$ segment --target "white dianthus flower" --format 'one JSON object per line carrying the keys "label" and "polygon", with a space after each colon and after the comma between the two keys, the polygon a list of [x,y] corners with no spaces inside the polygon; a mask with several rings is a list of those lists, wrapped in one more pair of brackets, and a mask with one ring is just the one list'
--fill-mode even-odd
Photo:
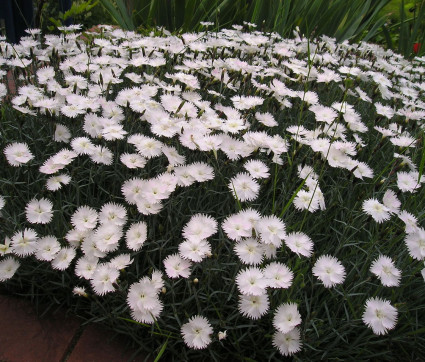
{"label": "white dianthus flower", "polygon": [[279,331],[283,333],[287,333],[294,329],[294,328],[301,323],[301,316],[298,310],[297,304],[293,303],[286,303],[279,306],[276,311],[273,320],[273,324],[275,328]]}
{"label": "white dianthus flower", "polygon": [[29,222],[35,224],[45,224],[49,223],[52,219],[53,215],[52,209],[53,205],[48,199],[43,198],[38,200],[34,199],[29,202],[26,207],[26,217]]}
{"label": "white dianthus flower", "polygon": [[373,333],[380,335],[382,334],[386,334],[389,330],[394,328],[397,320],[398,313],[396,308],[391,305],[389,301],[378,298],[371,298],[366,301],[365,310],[362,318],[364,323],[371,329],[372,327]]}
{"label": "white dianthus flower", "polygon": [[188,347],[196,349],[202,349],[207,347],[211,342],[211,335],[213,331],[212,327],[209,322],[205,317],[197,315],[189,319],[189,322],[185,323],[181,328],[181,334],[183,335],[184,341]]}
{"label": "white dianthus flower", "polygon": [[343,283],[346,274],[345,269],[341,263],[335,257],[327,255],[322,255],[316,262],[313,267],[312,272],[318,279],[322,281],[324,286],[328,288],[335,286],[335,285]]}
{"label": "white dianthus flower", "polygon": [[401,271],[395,267],[393,262],[390,257],[385,256],[381,255],[378,259],[374,260],[371,266],[370,271],[378,277],[381,281],[382,285],[390,287],[393,286],[399,286],[401,275]]}
{"label": "white dianthus flower", "polygon": [[376,222],[380,223],[387,220],[391,217],[390,211],[391,210],[382,204],[377,200],[373,198],[370,199],[366,200],[365,200],[362,207],[363,211],[372,217]]}

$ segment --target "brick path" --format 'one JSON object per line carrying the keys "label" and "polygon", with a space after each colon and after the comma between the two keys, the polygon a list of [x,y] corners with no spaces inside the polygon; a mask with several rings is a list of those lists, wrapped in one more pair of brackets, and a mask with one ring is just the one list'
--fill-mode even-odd
{"label": "brick path", "polygon": [[129,351],[124,349],[123,339],[115,338],[113,333],[107,331],[96,325],[82,325],[82,321],[76,318],[67,316],[62,312],[51,313],[43,317],[38,317],[30,303],[25,300],[11,296],[0,295],[0,362],[105,362],[145,361],[142,356],[131,358],[135,351]]}

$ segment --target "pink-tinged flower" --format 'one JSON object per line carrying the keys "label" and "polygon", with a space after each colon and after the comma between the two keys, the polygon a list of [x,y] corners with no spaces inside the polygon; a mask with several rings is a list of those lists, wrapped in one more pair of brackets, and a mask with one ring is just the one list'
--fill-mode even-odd
{"label": "pink-tinged flower", "polygon": [[18,167],[30,161],[34,157],[30,151],[26,143],[11,143],[4,149],[4,153],[9,164],[13,166]]}
{"label": "pink-tinged flower", "polygon": [[251,222],[245,217],[239,214],[235,214],[230,216],[226,218],[222,224],[222,227],[229,239],[237,241],[247,237],[251,237],[253,232],[253,228]]}
{"label": "pink-tinged flower", "polygon": [[188,278],[191,272],[190,268],[192,264],[191,262],[182,258],[177,254],[170,255],[163,261],[166,273],[170,278],[177,278],[179,277]]}
{"label": "pink-tinged flower", "polygon": [[211,236],[217,232],[217,221],[212,217],[208,215],[198,214],[194,214],[191,218],[189,222],[184,226],[182,235],[186,239],[190,241],[197,241],[209,238]]}

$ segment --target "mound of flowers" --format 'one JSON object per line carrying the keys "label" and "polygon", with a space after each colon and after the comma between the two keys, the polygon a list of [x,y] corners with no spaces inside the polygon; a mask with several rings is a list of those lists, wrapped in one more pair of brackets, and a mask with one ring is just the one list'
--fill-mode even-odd
{"label": "mound of flowers", "polygon": [[76,26],[64,28],[61,35],[42,35],[34,29],[16,46],[0,41],[2,75],[14,75],[17,91],[8,91],[8,83],[0,84],[2,102],[0,212],[0,281],[11,287],[35,276],[49,275],[38,289],[62,290],[77,310],[87,311],[131,336],[139,344],[181,360],[201,357],[212,360],[241,356],[263,360],[296,354],[301,358],[368,358],[378,351],[387,356],[403,356],[405,345],[417,352],[423,326],[425,235],[423,216],[425,85],[425,58],[410,62],[373,44],[339,44],[327,37],[309,41],[295,31],[293,39],[282,39],[278,34],[257,32],[250,24],[220,31],[209,31],[206,23],[204,32],[172,35],[162,29],[145,35],[101,25],[101,33],[84,33]]}

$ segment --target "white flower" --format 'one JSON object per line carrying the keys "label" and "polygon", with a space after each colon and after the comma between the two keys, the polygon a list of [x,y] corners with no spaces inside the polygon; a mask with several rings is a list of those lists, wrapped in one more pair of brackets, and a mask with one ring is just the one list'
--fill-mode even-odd
{"label": "white flower", "polygon": [[385,256],[381,255],[378,259],[374,260],[371,266],[370,271],[378,277],[381,281],[382,285],[390,287],[393,286],[399,286],[401,274],[401,271],[395,267],[393,262],[390,257]]}
{"label": "white flower", "polygon": [[284,241],[291,251],[292,251],[298,255],[302,255],[307,257],[311,257],[313,247],[313,243],[311,239],[305,234],[301,232],[295,232],[288,234]]}
{"label": "white flower", "polygon": [[297,304],[293,303],[286,303],[279,306],[276,311],[273,320],[273,324],[275,328],[279,331],[283,333],[287,333],[294,329],[294,328],[301,323],[301,316],[298,310]]}
{"label": "white flower", "polygon": [[61,124],[56,124],[56,127],[54,136],[54,140],[57,142],[63,142],[68,143],[71,137],[71,134],[68,128],[65,126]]}
{"label": "white flower", "polygon": [[4,244],[0,244],[0,255],[3,256],[7,254],[12,253],[12,249],[10,243],[11,241],[9,237],[6,237],[4,241]]}
{"label": "white flower", "polygon": [[103,224],[97,228],[93,236],[93,239],[95,243],[97,248],[101,251],[107,253],[115,250],[119,247],[119,242],[123,234],[122,228],[113,224]]}
{"label": "white flower", "polygon": [[70,264],[76,255],[76,251],[74,248],[70,247],[65,247],[60,250],[52,261],[52,268],[60,270],[64,270],[69,267]]}
{"label": "white flower", "polygon": [[131,285],[129,291],[127,298],[127,302],[131,310],[132,316],[139,322],[152,324],[159,316],[163,308],[162,304],[158,297],[158,291],[148,277],[143,277],[140,281]]}
{"label": "white flower", "polygon": [[0,211],[4,208],[6,201],[5,203],[5,199],[4,197],[0,195]]}
{"label": "white flower", "polygon": [[231,99],[233,103],[235,108],[239,110],[245,110],[260,105],[264,102],[264,99],[259,97],[253,96],[233,96]]}
{"label": "white flower", "polygon": [[89,138],[85,137],[77,137],[79,138],[74,138],[71,142],[71,146],[75,152],[79,155],[89,155],[93,152],[94,148],[95,145],[91,142]]}
{"label": "white flower", "polygon": [[371,298],[366,301],[365,309],[364,313],[362,317],[363,322],[371,329],[372,327],[373,333],[380,335],[382,334],[386,334],[389,330],[394,328],[396,324],[398,314],[397,309],[392,306],[389,301],[383,299],[377,298]]}
{"label": "white flower", "polygon": [[397,197],[394,191],[387,189],[383,197],[383,202],[384,206],[388,208],[390,212],[397,214],[398,214],[400,209],[401,203]]}
{"label": "white flower", "polygon": [[[161,180],[155,179],[151,179],[144,182],[141,194],[142,198],[142,201],[145,201],[151,204],[156,204],[162,202],[160,201],[169,198],[170,193],[166,185],[161,182]],[[140,200],[139,203],[140,205]]]}
{"label": "white flower", "polygon": [[101,296],[107,293],[115,291],[114,283],[115,283],[119,276],[119,271],[107,264],[99,264],[93,274],[91,279],[91,283],[92,287],[96,294],[101,295]]}
{"label": "white flower", "polygon": [[135,223],[131,225],[126,234],[126,244],[128,248],[135,251],[140,250],[147,238],[147,224],[144,222],[138,222],[140,223]]}
{"label": "white flower", "polygon": [[312,271],[315,276],[321,281],[322,281],[325,287],[328,288],[335,286],[335,285],[343,283],[346,274],[343,265],[339,262],[337,258],[327,255],[322,255],[316,262],[313,267]]}
{"label": "white flower", "polygon": [[101,209],[99,213],[99,220],[100,224],[112,224],[116,226],[122,226],[126,223],[127,219],[127,212],[125,208],[121,205],[110,202],[111,203],[104,204]]}
{"label": "white flower", "polygon": [[52,208],[53,206],[51,202],[47,199],[42,198],[41,200],[34,199],[29,202],[26,207],[26,217],[29,222],[35,224],[46,224],[50,222],[53,216]]}
{"label": "white flower", "polygon": [[373,198],[370,199],[366,200],[365,200],[362,207],[363,211],[372,217],[376,222],[380,223],[387,220],[391,217],[390,213],[390,209],[385,206],[382,204],[377,200]]}
{"label": "white flower", "polygon": [[273,215],[269,216],[263,216],[256,224],[256,229],[259,234],[261,241],[266,244],[272,244],[277,247],[281,247],[282,241],[286,236],[285,225],[281,219]]}
{"label": "white flower", "polygon": [[273,345],[278,349],[281,354],[285,356],[289,356],[301,350],[300,332],[299,328],[295,328],[290,331],[286,333],[283,333],[277,330],[273,336]]}
{"label": "white flower", "polygon": [[187,240],[179,244],[179,253],[181,257],[185,259],[189,259],[194,262],[199,262],[207,256],[211,255],[211,247],[209,243],[205,240],[199,240],[193,239],[195,240]]}
{"label": "white flower", "polygon": [[316,211],[319,207],[319,201],[317,197],[314,197],[314,190],[310,191],[302,190],[300,190],[297,194],[293,201],[294,205],[297,210],[307,210],[311,212],[312,212]]}
{"label": "white flower", "polygon": [[268,127],[274,127],[278,125],[278,124],[275,120],[272,114],[267,112],[262,114],[258,112],[256,112],[255,115],[255,117],[259,122]]}
{"label": "white flower", "polygon": [[413,176],[412,173],[410,173],[399,171],[401,172],[397,172],[397,185],[399,189],[403,192],[416,192],[419,187],[420,189],[420,182],[418,182],[418,178]]}
{"label": "white flower", "polygon": [[22,257],[26,256],[31,255],[35,252],[37,247],[36,242],[38,238],[36,232],[32,229],[25,229],[24,231],[15,233],[11,239],[12,250],[14,254]]}
{"label": "white flower", "polygon": [[105,147],[98,145],[99,146],[94,146],[92,151],[89,155],[93,162],[100,164],[108,165],[112,164],[113,160],[113,155],[111,151],[106,147]]}
{"label": "white flower", "polygon": [[56,237],[52,236],[48,236],[38,239],[37,244],[37,249],[35,255],[38,260],[45,261],[50,261],[54,259],[56,255],[60,250],[60,245]]}
{"label": "white flower", "polygon": [[249,172],[252,177],[256,179],[259,178],[267,178],[270,176],[269,169],[265,163],[261,161],[257,160],[249,160],[251,161],[247,161],[244,165],[244,168]]}
{"label": "white flower", "polygon": [[200,162],[196,162],[189,165],[189,171],[193,177],[197,182],[205,182],[214,178],[214,171],[212,167],[205,163]]}
{"label": "white flower", "polygon": [[258,319],[268,312],[269,308],[269,300],[267,294],[263,294],[259,295],[241,295],[239,301],[239,309],[240,313],[246,317],[253,319]]}
{"label": "white flower", "polygon": [[177,184],[180,186],[184,186],[186,187],[191,185],[196,181],[192,174],[191,175],[191,170],[189,166],[181,166],[174,168],[174,173],[177,178]]}
{"label": "white flower", "polygon": [[405,242],[409,250],[409,253],[412,258],[419,260],[424,260],[425,258],[425,229],[421,228],[418,228],[417,231],[408,234],[405,239]]}
{"label": "white flower", "polygon": [[11,278],[12,278],[18,268],[19,268],[20,264],[15,258],[11,257],[8,257],[0,261],[0,282],[2,282]]}
{"label": "white flower", "polygon": [[140,134],[134,134],[128,138],[127,142],[134,145],[139,153],[139,154],[148,159],[159,156],[162,152],[161,149],[163,145],[162,143],[153,138],[147,137]]}
{"label": "white flower", "polygon": [[405,229],[406,233],[414,233],[418,231],[417,219],[414,215],[404,210],[398,214],[398,216],[405,224]]}
{"label": "white flower", "polygon": [[140,155],[136,153],[131,153],[133,154],[127,153],[123,153],[120,157],[120,161],[127,167],[131,169],[141,168],[145,167],[147,160]]}
{"label": "white flower", "polygon": [[260,186],[249,174],[245,173],[240,173],[235,176],[231,181],[228,186],[232,193],[235,198],[242,202],[245,201],[251,201],[257,198],[259,193]]}
{"label": "white flower", "polygon": [[27,143],[11,143],[4,149],[4,153],[9,164],[16,167],[20,166],[28,162],[34,158],[28,147]]}
{"label": "white flower", "polygon": [[263,245],[256,240],[252,238],[248,238],[243,240],[240,240],[235,244],[234,249],[240,260],[245,264],[256,265],[260,264],[263,259],[263,255],[264,249]]}
{"label": "white flower", "polygon": [[181,328],[181,334],[183,335],[184,341],[188,347],[196,349],[202,349],[207,347],[211,342],[211,334],[213,333],[213,329],[209,322],[205,317],[197,315],[189,319],[189,322],[185,323]]}
{"label": "white flower", "polygon": [[52,176],[47,180],[46,184],[46,188],[51,191],[55,191],[59,190],[62,186],[63,185],[67,185],[71,181],[71,177],[65,174],[58,174],[60,175]]}
{"label": "white flower", "polygon": [[217,232],[217,221],[212,217],[208,215],[198,214],[194,214],[191,218],[189,222],[184,226],[182,235],[186,239],[190,241],[199,241],[208,238]]}
{"label": "white flower", "polygon": [[98,219],[98,214],[96,210],[87,206],[80,206],[75,212],[71,218],[71,223],[77,230],[82,231],[93,229],[96,227]]}
{"label": "white flower", "polygon": [[131,264],[133,260],[131,258],[130,254],[120,254],[111,259],[109,263],[111,267],[115,268],[118,270],[122,270],[124,269]]}
{"label": "white flower", "polygon": [[73,291],[73,295],[79,296],[88,297],[88,295],[86,291],[85,287],[81,287],[75,286],[77,287],[74,287]]}
{"label": "white flower", "polygon": [[81,278],[87,279],[91,279],[93,275],[96,270],[98,263],[99,258],[92,256],[85,256],[80,258],[79,258],[76,264],[75,270],[75,274]]}
{"label": "white flower", "polygon": [[218,336],[219,340],[222,340],[227,338],[227,332],[226,330],[224,331],[219,331]]}
{"label": "white flower", "polygon": [[240,240],[245,237],[251,237],[253,228],[251,222],[247,218],[239,214],[235,214],[237,215],[232,215],[226,218],[222,224],[222,228],[230,239],[235,240]]}
{"label": "white flower", "polygon": [[265,289],[267,286],[267,281],[262,271],[258,268],[254,267],[251,267],[246,269],[239,272],[236,277],[236,283],[241,294],[248,295],[253,295],[257,296],[260,295],[265,294]]}
{"label": "white flower", "polygon": [[293,272],[285,265],[281,263],[277,262],[272,262],[263,269],[264,276],[267,280],[269,287],[274,288],[288,288],[291,286],[293,278]]}
{"label": "white flower", "polygon": [[191,262],[186,260],[182,258],[177,254],[172,254],[174,255],[170,255],[163,261],[166,273],[170,278],[177,278],[179,277],[188,278],[191,272],[190,270]]}

